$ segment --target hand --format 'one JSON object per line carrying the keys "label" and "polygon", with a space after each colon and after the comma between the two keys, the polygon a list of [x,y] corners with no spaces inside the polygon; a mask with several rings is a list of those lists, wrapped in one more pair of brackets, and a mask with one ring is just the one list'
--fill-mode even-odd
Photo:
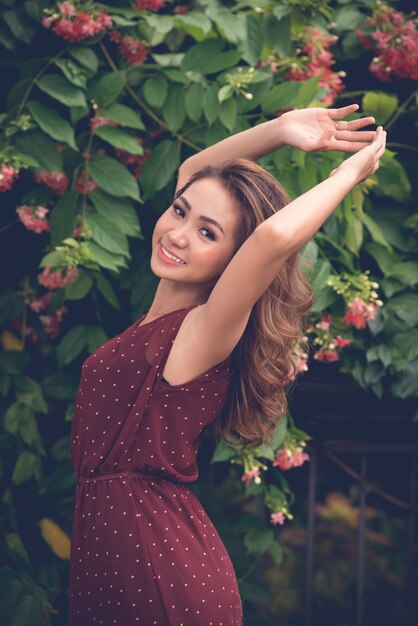
{"label": "hand", "polygon": [[375,123],[374,117],[366,117],[351,121],[338,121],[343,117],[355,112],[359,105],[354,104],[343,107],[327,109],[319,107],[315,107],[289,111],[276,120],[281,127],[281,139],[282,143],[302,150],[306,152],[334,150],[348,152],[358,152],[375,139],[376,131],[369,131],[355,132],[359,129],[369,125]]}
{"label": "hand", "polygon": [[353,176],[356,184],[364,180],[379,169],[379,160],[385,151],[387,131],[383,131],[383,126],[378,126],[376,133],[375,138],[371,144],[360,150],[354,155],[345,160],[339,167],[331,171],[330,177],[339,172],[343,171]]}

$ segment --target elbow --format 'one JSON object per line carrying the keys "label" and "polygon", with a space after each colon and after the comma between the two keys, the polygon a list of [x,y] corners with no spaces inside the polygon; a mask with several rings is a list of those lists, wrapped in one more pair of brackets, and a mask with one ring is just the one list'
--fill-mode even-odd
{"label": "elbow", "polygon": [[283,229],[280,225],[269,223],[271,218],[269,218],[265,221],[257,226],[256,230],[260,238],[260,245],[266,246],[267,249],[270,248],[276,252],[280,257],[292,255],[291,244],[291,237],[289,233],[285,233]]}

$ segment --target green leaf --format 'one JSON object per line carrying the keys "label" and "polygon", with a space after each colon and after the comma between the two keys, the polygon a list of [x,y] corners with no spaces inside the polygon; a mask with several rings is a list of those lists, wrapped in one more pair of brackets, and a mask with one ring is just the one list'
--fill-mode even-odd
{"label": "green leaf", "polygon": [[90,327],[84,324],[80,324],[75,326],[63,337],[56,350],[57,362],[60,368],[61,368],[74,360],[79,355],[86,345],[90,328]]}
{"label": "green leaf", "polygon": [[76,280],[72,283],[68,284],[65,288],[65,300],[79,300],[83,298],[90,292],[92,285],[93,281],[92,277],[90,273],[80,268]]}
{"label": "green leaf", "polygon": [[2,14],[3,19],[14,36],[19,40],[27,44],[30,44],[37,30],[37,25],[23,13],[15,10],[4,10]]}
{"label": "green leaf", "polygon": [[174,132],[178,131],[183,125],[186,113],[185,108],[185,99],[184,88],[179,85],[172,85],[170,92],[170,97],[165,102],[162,109],[163,118],[167,123],[170,129]]}
{"label": "green leaf", "polygon": [[74,46],[70,46],[68,49],[69,54],[74,58],[83,66],[92,72],[96,74],[98,67],[99,63],[97,55],[91,47]]}
{"label": "green leaf", "polygon": [[104,274],[96,273],[95,272],[94,277],[98,289],[107,301],[116,309],[120,311],[120,304],[118,299],[110,283],[103,275]]}
{"label": "green leaf", "polygon": [[290,108],[294,107],[296,102],[298,93],[301,87],[301,83],[290,81],[286,81],[272,88],[264,99],[261,105],[262,107],[263,113],[271,113],[282,108]]}
{"label": "green leaf", "polygon": [[134,237],[137,236],[143,239],[137,214],[130,200],[123,198],[116,198],[106,193],[100,189],[96,189],[89,195],[94,204],[97,211],[103,215],[108,219],[114,222],[120,231],[126,235]]}
{"label": "green leaf", "polygon": [[172,178],[179,167],[179,158],[177,142],[169,140],[163,140],[154,148],[150,156],[146,161],[143,169],[141,181],[146,199],[152,197],[153,193],[165,187]]}
{"label": "green leaf", "polygon": [[224,441],[220,441],[217,445],[214,452],[210,463],[220,462],[229,460],[237,455],[237,451],[235,449],[228,445]]}
{"label": "green leaf", "polygon": [[401,332],[394,334],[391,338],[391,345],[395,347],[400,353],[402,357],[408,361],[411,361],[417,357],[418,357],[418,330],[416,327],[415,329],[411,329],[405,332]]}
{"label": "green leaf", "polygon": [[123,255],[118,255],[109,252],[100,246],[96,243],[90,239],[87,244],[89,250],[91,254],[91,259],[99,265],[99,266],[109,270],[118,271],[119,266],[127,267],[126,260]]}
{"label": "green leaf", "polygon": [[140,130],[146,130],[144,125],[138,112],[126,106],[119,103],[116,103],[104,110],[104,116],[109,118],[119,123],[120,125]]}
{"label": "green leaf", "polygon": [[128,242],[126,237],[116,226],[114,222],[106,218],[104,215],[96,213],[87,213],[86,218],[87,225],[91,233],[94,241],[105,249],[116,254],[130,257]]}
{"label": "green leaf", "polygon": [[187,91],[185,98],[185,106],[188,117],[194,122],[198,122],[201,116],[202,111],[204,94],[204,90],[201,84],[197,83],[193,83]]}
{"label": "green leaf", "polygon": [[85,69],[82,68],[76,63],[70,59],[65,59],[59,58],[54,61],[54,63],[62,72],[67,79],[69,81],[78,87],[80,87],[85,90],[87,86],[87,81],[88,75]]}
{"label": "green leaf", "polygon": [[230,50],[216,55],[212,58],[208,58],[206,64],[201,70],[203,74],[208,74],[217,73],[228,68],[232,67],[237,65],[241,57],[241,52],[238,50]]}
{"label": "green leaf", "polygon": [[394,396],[398,398],[405,399],[416,396],[418,395],[418,358],[411,363],[407,365],[404,372],[402,372],[398,379],[391,385],[390,389]]}
{"label": "green leaf", "polygon": [[241,44],[242,52],[242,58],[251,66],[255,66],[258,62],[260,58],[263,45],[263,32],[259,17],[255,15],[247,14],[246,17],[246,36]]}
{"label": "green leaf", "polygon": [[306,107],[311,104],[314,99],[316,98],[319,87],[320,76],[316,75],[309,78],[301,83],[301,86],[297,94],[295,102],[295,107]]}
{"label": "green leaf", "polygon": [[354,254],[358,256],[363,240],[363,225],[361,221],[353,215],[352,215],[351,219],[347,221],[345,225],[344,242],[347,248]]}
{"label": "green leaf", "polygon": [[392,297],[385,305],[386,312],[393,314],[397,317],[409,328],[416,326],[418,323],[418,295],[411,293],[404,293]]}
{"label": "green leaf", "polygon": [[121,95],[125,87],[126,77],[126,71],[116,71],[111,73],[106,74],[96,82],[91,92],[91,95],[100,107],[106,107],[115,102]]}
{"label": "green leaf", "polygon": [[159,108],[163,105],[166,99],[168,92],[168,85],[167,81],[164,76],[160,76],[149,78],[145,81],[143,88],[144,96],[149,105]]}
{"label": "green leaf", "polygon": [[108,143],[115,147],[126,151],[132,154],[143,154],[143,147],[135,139],[129,131],[126,131],[120,128],[109,126],[102,126],[96,129],[95,134]]}
{"label": "green leaf", "polygon": [[203,41],[190,47],[186,53],[181,63],[181,68],[184,72],[191,71],[199,71],[203,72],[208,59],[212,58],[220,53],[223,49],[225,44],[223,40],[219,38],[211,38]]}
{"label": "green leaf", "polygon": [[274,540],[270,547],[270,552],[272,556],[274,562],[276,566],[282,565],[281,564],[283,560],[283,552],[281,547],[280,544],[275,541]]}
{"label": "green leaf", "polygon": [[395,95],[382,92],[367,92],[363,97],[362,102],[362,106],[365,116],[375,116],[376,124],[381,125],[385,124],[398,107],[398,97]]}
{"label": "green leaf", "polygon": [[174,27],[183,30],[191,35],[196,39],[200,41],[209,33],[212,27],[211,20],[201,11],[191,11],[186,14],[178,14],[174,16]]}
{"label": "green leaf", "polygon": [[[36,473],[38,462],[38,458],[34,453],[27,451],[22,451],[18,457],[12,475],[12,483],[18,485],[28,480]],[[18,611],[15,611],[11,622],[16,626],[24,623],[29,624],[30,622],[23,617],[23,613],[27,614],[27,601],[22,607],[22,603],[19,603]],[[20,621],[21,618],[24,618],[25,622]],[[30,597],[32,601],[34,599]],[[25,601],[28,596],[26,596]]]}
{"label": "green leaf", "polygon": [[381,245],[385,247],[390,253],[394,252],[392,247],[387,241],[385,237],[383,232],[379,226],[373,219],[370,215],[363,212],[361,216],[361,220],[368,230],[372,238],[376,243]]}
{"label": "green leaf", "polygon": [[136,180],[126,167],[116,160],[104,155],[95,155],[89,165],[89,169],[92,179],[105,191],[112,195],[120,197],[131,197],[136,200],[140,200],[138,185]]}
{"label": "green leaf", "polygon": [[261,554],[265,552],[270,549],[273,543],[274,539],[274,531],[271,529],[262,529],[252,528],[245,536],[244,540],[244,544],[249,554]]}
{"label": "green leaf", "polygon": [[39,102],[35,101],[27,101],[27,106],[32,116],[40,128],[48,135],[54,139],[66,143],[77,152],[78,150],[74,136],[74,130],[68,121],[64,119],[55,111]]}
{"label": "green leaf", "polygon": [[87,340],[87,346],[90,353],[93,353],[95,350],[106,342],[108,338],[104,331],[101,327],[93,327],[93,326],[89,328],[89,332]]}
{"label": "green leaf", "polygon": [[286,57],[290,55],[291,49],[291,22],[289,17],[287,16],[277,21],[277,16],[269,14],[266,14],[263,24],[265,35],[267,40],[274,49],[282,56]]}
{"label": "green leaf", "polygon": [[228,99],[233,95],[234,91],[232,85],[228,84],[221,87],[218,92],[218,99],[220,103]]}
{"label": "green leaf", "polygon": [[246,15],[237,13],[233,14],[229,8],[221,8],[217,6],[212,10],[208,10],[207,12],[212,21],[216,24],[220,33],[224,39],[234,44],[239,44],[245,40],[247,30],[246,27]]}
{"label": "green leaf", "polygon": [[393,159],[385,162],[379,170],[375,173],[378,183],[375,192],[380,195],[385,195],[395,199],[401,202],[409,198],[411,194],[411,185],[405,170],[401,163]]}
{"label": "green leaf", "polygon": [[401,261],[391,265],[387,273],[387,276],[396,278],[408,286],[413,287],[418,283],[418,263],[411,261]]}
{"label": "green leaf", "polygon": [[237,104],[235,99],[231,98],[229,100],[223,101],[221,105],[219,117],[221,121],[228,130],[232,132],[235,126],[237,118]]}
{"label": "green leaf", "polygon": [[203,101],[203,108],[204,114],[210,126],[218,116],[220,108],[220,104],[218,98],[218,88],[216,84],[211,84],[206,90]]}
{"label": "green leaf", "polygon": [[47,135],[38,129],[36,129],[17,134],[15,141],[16,150],[19,152],[34,158],[39,163],[38,167],[51,172],[56,171],[63,172],[63,161],[62,154],[56,148],[55,142]]}
{"label": "green leaf", "polygon": [[56,74],[49,74],[43,76],[36,81],[37,86],[43,91],[53,98],[67,106],[76,106],[87,107],[87,104],[84,92],[80,89],[76,87],[64,77]]}
{"label": "green leaf", "polygon": [[54,247],[59,244],[67,237],[72,236],[76,223],[77,218],[76,201],[78,195],[75,190],[71,190],[60,198],[53,209],[51,215],[50,232],[51,230],[51,243]]}

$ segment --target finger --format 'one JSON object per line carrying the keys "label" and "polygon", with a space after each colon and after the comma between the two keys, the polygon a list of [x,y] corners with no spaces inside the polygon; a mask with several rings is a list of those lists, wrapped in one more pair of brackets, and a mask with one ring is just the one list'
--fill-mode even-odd
{"label": "finger", "polygon": [[383,134],[384,136],[383,140],[383,144],[381,147],[378,151],[376,155],[379,160],[384,153],[386,148],[386,141],[387,133],[385,130]]}
{"label": "finger", "polygon": [[357,130],[364,127],[375,123],[375,118],[370,116],[369,117],[361,118],[356,120],[348,121],[336,121],[336,130]]}
{"label": "finger", "polygon": [[344,130],[337,130],[334,135],[337,140],[353,141],[362,142],[370,142],[374,140],[377,131],[360,131],[360,132]]}
{"label": "finger", "polygon": [[335,142],[331,149],[334,150],[338,150],[350,153],[358,152],[358,151],[373,145],[373,143],[357,142],[339,140]]}
{"label": "finger", "polygon": [[359,108],[359,104],[352,104],[343,107],[337,108],[328,109],[328,113],[331,118],[334,119],[338,119],[350,114],[354,112]]}

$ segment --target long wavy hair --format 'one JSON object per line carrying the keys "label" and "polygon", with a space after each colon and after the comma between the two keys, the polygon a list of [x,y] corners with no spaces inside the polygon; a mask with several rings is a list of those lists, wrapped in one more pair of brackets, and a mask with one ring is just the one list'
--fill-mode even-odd
{"label": "long wavy hair", "polygon": [[[231,380],[227,398],[220,416],[214,425],[216,439],[233,446],[239,444],[251,449],[271,442],[276,427],[286,416],[289,394],[298,373],[298,351],[303,345],[305,351],[310,348],[304,340],[309,311],[314,302],[314,293],[305,274],[306,269],[311,270],[312,264],[297,251],[288,258],[270,285],[254,305],[243,335],[232,353],[231,368]],[[217,180],[230,195],[239,211],[240,215],[234,236],[235,248],[233,255],[252,233],[256,227],[290,202],[290,198],[281,184],[265,169],[251,160],[241,158],[225,160],[218,166],[207,166],[194,173],[183,187],[176,192],[174,200],[196,181],[206,177]]]}

